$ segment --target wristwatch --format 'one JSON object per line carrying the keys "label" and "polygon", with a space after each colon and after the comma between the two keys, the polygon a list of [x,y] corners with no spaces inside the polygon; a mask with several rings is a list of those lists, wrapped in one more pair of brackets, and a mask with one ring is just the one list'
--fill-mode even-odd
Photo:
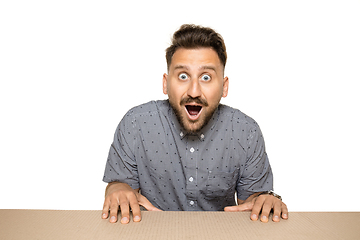
{"label": "wristwatch", "polygon": [[282,202],[282,197],[279,195],[275,193],[271,190],[269,191],[265,191],[259,194],[258,196],[265,194],[271,195],[281,200]]}

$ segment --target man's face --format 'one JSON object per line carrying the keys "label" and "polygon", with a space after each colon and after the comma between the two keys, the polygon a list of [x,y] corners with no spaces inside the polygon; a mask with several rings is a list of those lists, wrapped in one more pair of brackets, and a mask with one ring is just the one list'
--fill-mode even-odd
{"label": "man's face", "polygon": [[198,132],[210,120],[220,101],[221,97],[226,97],[228,92],[228,78],[224,76],[224,69],[216,52],[210,48],[189,49],[179,48],[174,54],[168,71],[168,75],[164,73],[163,80],[163,90],[164,94],[168,94],[169,101],[175,112],[182,127],[189,132]]}

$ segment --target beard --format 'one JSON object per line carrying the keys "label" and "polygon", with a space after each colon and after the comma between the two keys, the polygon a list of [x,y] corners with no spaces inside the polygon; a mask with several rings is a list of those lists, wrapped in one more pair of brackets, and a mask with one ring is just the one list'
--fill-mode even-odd
{"label": "beard", "polygon": [[182,128],[186,131],[191,134],[194,134],[198,132],[205,126],[206,126],[212,117],[215,111],[218,106],[218,104],[207,109],[202,109],[201,115],[198,120],[193,120],[189,119],[186,113],[184,112],[185,104],[190,103],[196,103],[201,104],[202,108],[209,107],[209,105],[206,99],[198,98],[194,98],[188,97],[182,98],[180,102],[180,106],[176,105],[169,96],[169,102],[175,114],[178,121]]}

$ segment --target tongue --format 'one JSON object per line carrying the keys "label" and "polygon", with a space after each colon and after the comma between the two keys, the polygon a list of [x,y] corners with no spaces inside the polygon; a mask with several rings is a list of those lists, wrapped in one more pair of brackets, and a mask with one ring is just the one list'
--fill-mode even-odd
{"label": "tongue", "polygon": [[190,115],[194,115],[195,116],[200,112],[201,108],[201,106],[187,106],[187,109]]}

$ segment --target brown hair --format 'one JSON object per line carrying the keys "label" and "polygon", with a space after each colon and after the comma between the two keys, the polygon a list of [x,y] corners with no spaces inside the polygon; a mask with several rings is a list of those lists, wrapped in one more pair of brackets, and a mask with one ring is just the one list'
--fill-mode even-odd
{"label": "brown hair", "polygon": [[225,69],[227,57],[226,49],[224,41],[220,34],[214,31],[213,29],[195,25],[191,24],[185,24],[180,27],[180,29],[173,34],[172,42],[171,46],[166,49],[166,54],[167,66],[168,70],[171,64],[172,57],[178,48],[192,49],[204,47],[208,47],[212,49],[217,52],[219,58]]}

